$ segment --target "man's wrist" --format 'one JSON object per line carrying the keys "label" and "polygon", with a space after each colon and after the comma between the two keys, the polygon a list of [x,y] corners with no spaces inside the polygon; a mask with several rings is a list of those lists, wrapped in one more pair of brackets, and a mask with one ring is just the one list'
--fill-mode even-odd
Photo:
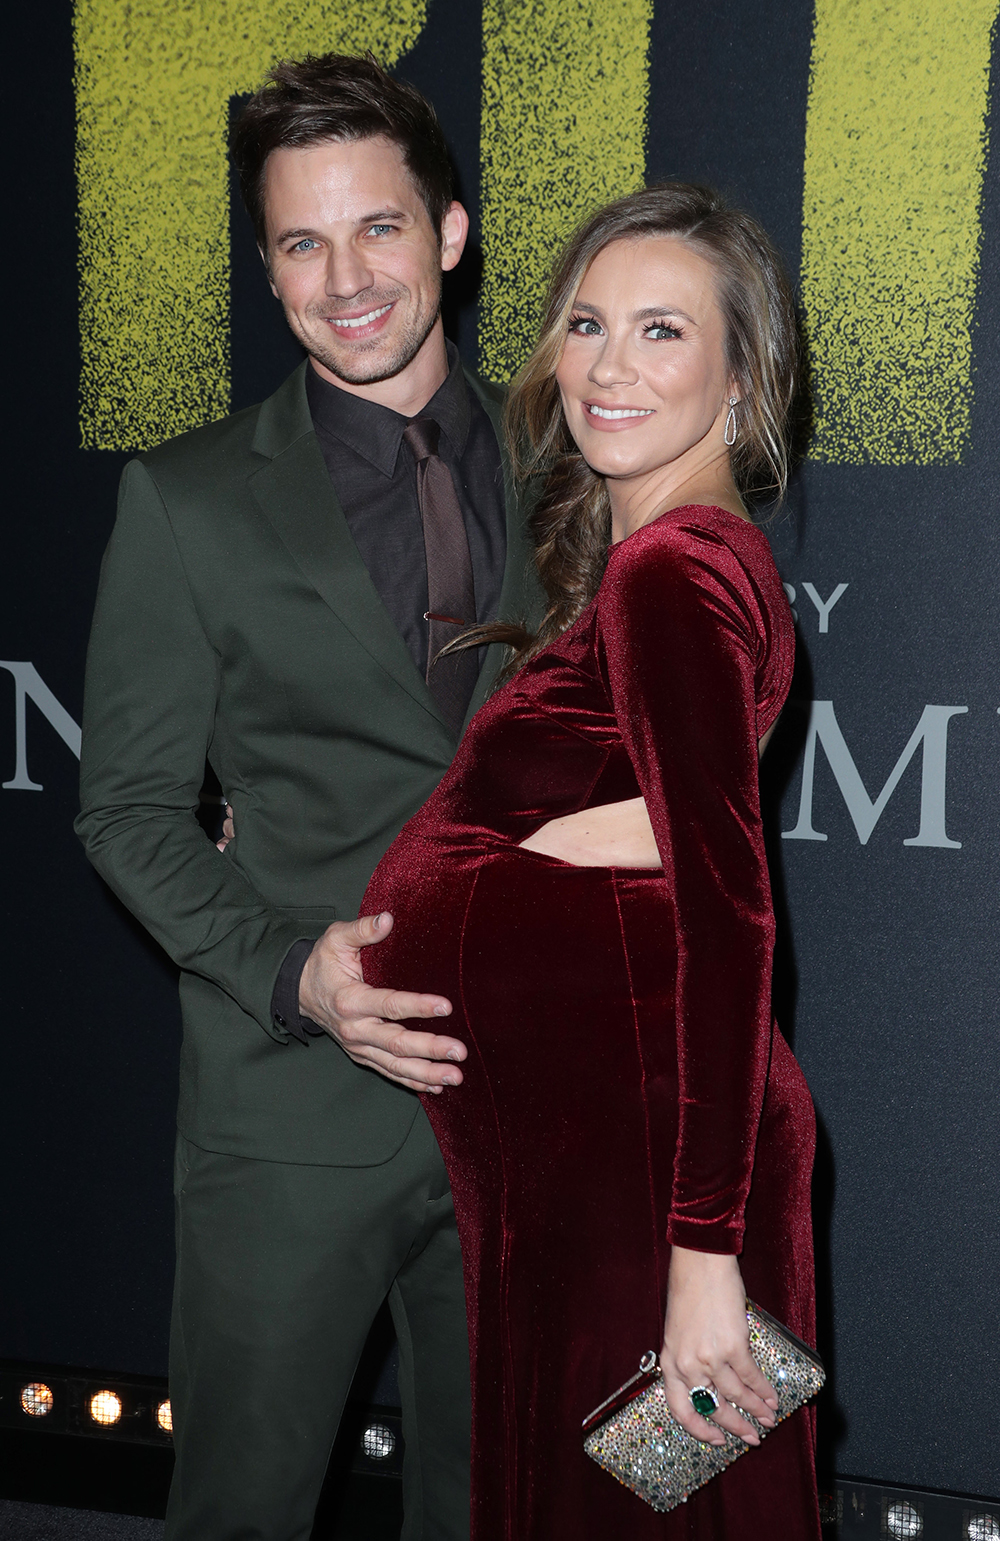
{"label": "man's wrist", "polygon": [[315,943],[307,939],[301,939],[292,945],[279,970],[271,1001],[271,1019],[274,1026],[288,1033],[302,1043],[307,1045],[309,1037],[322,1036],[323,1028],[300,1012],[299,995],[301,976]]}

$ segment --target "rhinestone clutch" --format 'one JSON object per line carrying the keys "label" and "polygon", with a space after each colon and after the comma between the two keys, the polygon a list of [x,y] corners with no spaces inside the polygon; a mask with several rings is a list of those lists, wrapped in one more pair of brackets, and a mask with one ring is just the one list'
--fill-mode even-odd
{"label": "rhinestone clutch", "polygon": [[[741,1438],[724,1431],[725,1443],[719,1446],[703,1443],[680,1427],[667,1407],[657,1353],[651,1350],[642,1358],[639,1371],[583,1421],[584,1449],[595,1461],[656,1510],[664,1513],[674,1508],[751,1448]],[[775,1390],[779,1404],[775,1417],[779,1423],[818,1391],[826,1378],[820,1357],[772,1317],[748,1300],[747,1311],[752,1356]],[[750,1415],[739,1409],[763,1439],[769,1431]]]}

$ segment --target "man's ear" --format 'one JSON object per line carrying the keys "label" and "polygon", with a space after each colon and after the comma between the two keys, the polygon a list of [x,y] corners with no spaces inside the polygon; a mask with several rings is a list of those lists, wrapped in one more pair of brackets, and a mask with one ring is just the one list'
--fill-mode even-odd
{"label": "man's ear", "polygon": [[274,283],[270,263],[265,249],[258,243],[257,248],[260,255],[271,290],[275,298],[280,298]]}
{"label": "man's ear", "polygon": [[469,230],[469,217],[463,206],[454,200],[443,218],[441,230],[441,271],[450,271],[455,267],[460,259],[465,246]]}

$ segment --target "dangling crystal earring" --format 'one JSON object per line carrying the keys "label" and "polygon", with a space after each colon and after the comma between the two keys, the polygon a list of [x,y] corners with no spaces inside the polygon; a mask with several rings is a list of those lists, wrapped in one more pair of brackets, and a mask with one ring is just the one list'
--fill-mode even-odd
{"label": "dangling crystal earring", "polygon": [[729,398],[729,412],[726,420],[724,432],[724,441],[728,448],[735,444],[737,435],[737,422],[735,408],[738,398]]}

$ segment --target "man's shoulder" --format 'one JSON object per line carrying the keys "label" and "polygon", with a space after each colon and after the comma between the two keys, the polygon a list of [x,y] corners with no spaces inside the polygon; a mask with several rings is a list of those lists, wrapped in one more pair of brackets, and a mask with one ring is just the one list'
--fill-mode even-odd
{"label": "man's shoulder", "polygon": [[156,482],[195,479],[201,483],[225,480],[234,475],[246,475],[251,463],[269,458],[297,437],[311,429],[300,366],[268,399],[215,421],[192,429],[143,452],[136,458]]}
{"label": "man's shoulder", "polygon": [[507,392],[506,387],[500,386],[486,379],[463,363],[463,372],[468,385],[488,409],[492,408],[497,413],[502,411]]}
{"label": "man's shoulder", "polygon": [[143,452],[135,458],[156,478],[163,473],[171,474],[205,465],[218,466],[220,458],[249,453],[257,427],[261,404],[257,404],[218,420],[189,430]]}

